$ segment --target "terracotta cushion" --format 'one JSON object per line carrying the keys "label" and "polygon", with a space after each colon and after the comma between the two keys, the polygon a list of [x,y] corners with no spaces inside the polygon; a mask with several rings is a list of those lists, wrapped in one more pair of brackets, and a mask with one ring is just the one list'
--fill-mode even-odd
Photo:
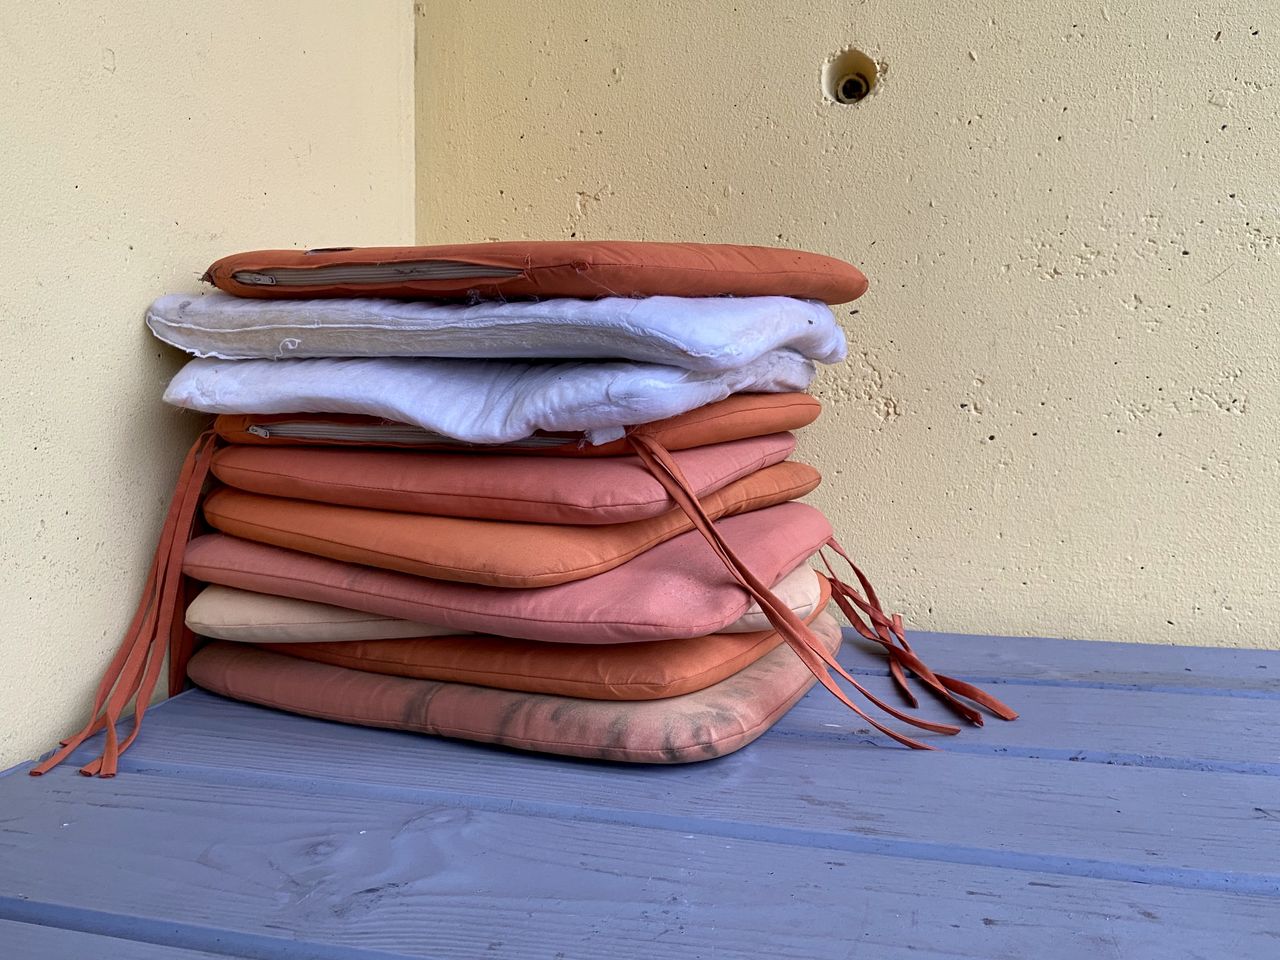
{"label": "terracotta cushion", "polygon": [[[358,415],[290,413],[284,414],[219,415],[213,429],[225,441],[236,444],[304,446],[352,446],[474,451],[489,453],[516,453],[522,456],[587,457],[629,455],[634,452],[625,439],[592,445],[579,433],[537,434],[527,440],[509,444],[480,446],[464,444],[415,426]],[[818,400],[804,393],[749,394],[738,394],[670,418],[633,428],[655,438],[668,450],[677,451],[706,445],[798,429],[815,421],[821,410]]]}
{"label": "terracotta cushion", "polygon": [[[569,643],[614,643],[701,636],[714,633],[740,618],[750,605],[750,595],[728,576],[721,561],[698,532],[690,530],[609,571],[584,580],[543,588],[511,589],[436,580],[332,560],[219,534],[204,535],[187,544],[183,572],[196,580],[360,610],[396,618],[501,636]],[[720,520],[717,527],[726,542],[763,583],[772,585],[816,553],[833,535],[829,524],[820,512],[802,503],[789,503]]]}
{"label": "terracotta cushion", "polygon": [[643,297],[661,295],[685,297],[746,296],[787,296],[839,304],[858,298],[867,288],[866,277],[853,265],[827,256],[782,248],[719,244],[571,240],[567,241],[519,241],[408,247],[331,248],[316,250],[264,250],[234,254],[213,263],[202,279],[235,296],[270,299],[301,299],[319,297],[380,297],[410,299],[470,299]]}
{"label": "terracotta cushion", "polygon": [[[319,603],[259,593],[218,585],[206,586],[187,607],[185,621],[190,631],[201,636],[249,643],[322,643],[457,635],[466,631],[393,618]],[[823,577],[802,564],[772,587],[774,594],[802,620],[814,614],[822,594]],[[773,630],[756,602],[744,615],[721,629],[720,633],[745,633]]]}
{"label": "terracotta cushion", "polygon": [[[814,684],[814,676],[787,645],[778,646],[747,668],[701,691],[656,701],[620,702],[501,690],[465,684],[391,677],[306,661],[249,645],[216,642],[199,651],[187,666],[192,682],[223,696],[323,719],[478,741],[527,750],[625,762],[678,763],[709,759],[730,753],[753,741],[778,721]],[[812,626],[825,647],[834,654],[840,643],[840,629],[829,615],[821,615]]]}
{"label": "terracotta cushion", "polygon": [[[562,524],[615,524],[647,519],[676,509],[673,500],[636,456],[559,460],[502,455],[231,445],[216,452],[211,470],[226,485],[254,493],[373,509],[442,516]],[[758,470],[786,459],[796,447],[794,437],[787,432],[682,450],[673,455],[698,496],[703,497]]]}
{"label": "terracotta cushion", "polygon": [[[678,507],[658,516],[629,523],[594,526],[496,521],[399,513],[264,496],[223,487],[207,497],[202,511],[211,526],[231,535],[330,558],[437,579],[515,588],[546,587],[599,575],[692,528],[694,522]],[[712,518],[762,509],[801,497],[816,488],[821,478],[811,466],[787,461],[750,474],[703,498],[703,507]]]}
{"label": "terracotta cushion", "polygon": [[[314,662],[393,676],[474,684],[503,689],[607,700],[646,700],[677,696],[703,689],[750,665],[784,641],[773,629],[754,633],[715,634],[704,637],[621,644],[562,644],[476,635],[318,643],[266,644],[264,648]],[[824,609],[831,593],[825,581],[821,605],[805,619],[808,623]]]}

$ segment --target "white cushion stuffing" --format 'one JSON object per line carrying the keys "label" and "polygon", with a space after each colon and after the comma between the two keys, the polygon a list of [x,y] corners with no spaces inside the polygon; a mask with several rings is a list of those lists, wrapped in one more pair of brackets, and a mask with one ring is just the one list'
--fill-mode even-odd
{"label": "white cushion stuffing", "polygon": [[723,372],[695,372],[671,366],[624,361],[536,363],[508,360],[373,358],[284,360],[190,360],[171,382],[163,398],[175,406],[216,414],[337,413],[367,415],[415,425],[468,443],[497,444],[523,439],[537,431],[585,433],[589,442],[597,444],[619,439],[628,425],[643,424],[681,414],[740,392],[797,392],[806,390],[816,373],[812,362],[792,350],[769,351],[745,366]]}
{"label": "white cushion stuffing", "polygon": [[146,322],[157,338],[200,357],[228,359],[264,359],[389,356],[481,358],[620,358],[703,371],[727,370],[747,364],[783,346],[817,362],[834,363],[846,358],[845,337],[826,304],[784,297],[720,298],[657,297],[463,304],[376,299],[252,300],[216,293],[203,296],[173,295],[160,298],[148,310]]}

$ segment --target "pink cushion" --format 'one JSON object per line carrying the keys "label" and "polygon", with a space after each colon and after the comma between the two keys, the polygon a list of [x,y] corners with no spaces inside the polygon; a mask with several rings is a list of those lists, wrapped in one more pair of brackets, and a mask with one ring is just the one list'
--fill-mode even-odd
{"label": "pink cushion", "polygon": [[[615,524],[655,517],[675,508],[667,493],[636,457],[558,459],[492,454],[434,454],[367,449],[229,445],[215,455],[212,468],[217,477],[231,487],[255,493],[366,508],[441,516],[563,524]],[[693,448],[672,453],[699,498],[757,471],[786,459],[796,447],[791,433],[774,434]]]}
{"label": "pink cushion", "polygon": [[[615,761],[655,763],[683,763],[715,758],[740,749],[769,729],[814,685],[815,677],[787,645],[780,646],[734,675],[700,691],[666,699],[634,702],[592,700],[387,676],[302,660],[252,646],[219,641],[200,650],[188,664],[188,676],[199,686],[236,699],[329,720],[485,742],[527,750]],[[830,616],[823,613],[811,627],[832,654],[840,645],[840,628]]]}
{"label": "pink cushion", "polygon": [[[183,571],[196,580],[333,605],[418,622],[495,635],[556,642],[609,643],[701,636],[718,632],[745,614],[751,597],[731,579],[700,533],[690,530],[613,569],[590,578],[549,587],[507,588],[435,580],[313,556],[218,534],[197,538],[187,548]],[[717,521],[725,540],[762,582],[773,584],[813,555],[833,535],[827,520],[815,508],[792,502]]]}
{"label": "pink cushion", "polygon": [[[199,636],[251,643],[329,643],[458,635],[462,631],[323,604],[216,585],[207,586],[187,607],[185,620],[188,628]],[[812,617],[823,596],[823,578],[804,564],[772,586],[773,593],[802,620]],[[774,630],[756,602],[747,612],[720,632],[728,635]]]}

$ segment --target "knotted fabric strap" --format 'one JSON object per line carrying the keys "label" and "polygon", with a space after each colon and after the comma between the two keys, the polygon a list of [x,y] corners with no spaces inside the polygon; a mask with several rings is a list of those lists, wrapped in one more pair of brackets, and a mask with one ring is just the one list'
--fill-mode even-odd
{"label": "knotted fabric strap", "polygon": [[[61,748],[29,772],[36,777],[57,766],[79,746],[100,731],[105,731],[103,754],[80,769],[83,775],[109,777],[116,775],[119,755],[134,742],[162,669],[165,651],[181,617],[177,608],[182,582],[182,557],[188,541],[215,446],[215,435],[210,431],[201,435],[188,453],[181,470],[137,610],[95,693],[90,721],[81,730],[62,742]],[[122,743],[118,740],[117,725],[131,701],[135,703],[132,728]]]}
{"label": "knotted fabric strap", "polygon": [[1002,702],[974,685],[945,675],[935,673],[917,657],[907,640],[900,615],[887,616],[883,611],[872,584],[833,537],[826,545],[848,564],[863,590],[864,597],[837,577],[827,556],[823,554],[822,559],[832,586],[832,596],[853,627],[864,638],[879,644],[888,652],[891,676],[911,706],[917,706],[916,698],[907,684],[905,671],[909,670],[938,695],[949,708],[968,721],[980,727],[984,722],[981,713],[959,699],[956,695],[976,702],[1000,718],[1007,720],[1017,719],[1018,714]]}
{"label": "knotted fabric strap", "polygon": [[[639,428],[628,433],[628,441],[647,468],[699,530],[736,581],[752,596],[768,619],[824,687],[868,723],[897,742],[916,749],[935,749],[930,745],[904,735],[870,717],[851,700],[831,675],[832,670],[875,706],[891,716],[917,727],[946,735],[960,732],[956,726],[923,720],[897,710],[868,691],[845,670],[795,614],[762,583],[733,552],[703,509],[676,461],[660,443]],[[913,707],[918,704],[907,685],[905,671],[909,670],[940,696],[948,706],[971,723],[982,724],[982,714],[957,696],[975,701],[1005,719],[1017,718],[1014,711],[973,685],[934,673],[918,658],[906,640],[900,616],[885,615],[872,586],[833,538],[826,544],[850,565],[865,597],[837,577],[824,555],[833,589],[833,597],[861,636],[880,644],[889,655],[890,673]]]}

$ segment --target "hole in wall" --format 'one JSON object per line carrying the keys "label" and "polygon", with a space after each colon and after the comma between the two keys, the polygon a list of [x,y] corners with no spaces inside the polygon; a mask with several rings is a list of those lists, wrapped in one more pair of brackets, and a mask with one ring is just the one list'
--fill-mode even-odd
{"label": "hole in wall", "polygon": [[852,47],[847,47],[828,57],[823,64],[821,78],[823,93],[827,101],[843,104],[853,104],[862,101],[876,89],[880,71],[876,62],[862,51]]}

